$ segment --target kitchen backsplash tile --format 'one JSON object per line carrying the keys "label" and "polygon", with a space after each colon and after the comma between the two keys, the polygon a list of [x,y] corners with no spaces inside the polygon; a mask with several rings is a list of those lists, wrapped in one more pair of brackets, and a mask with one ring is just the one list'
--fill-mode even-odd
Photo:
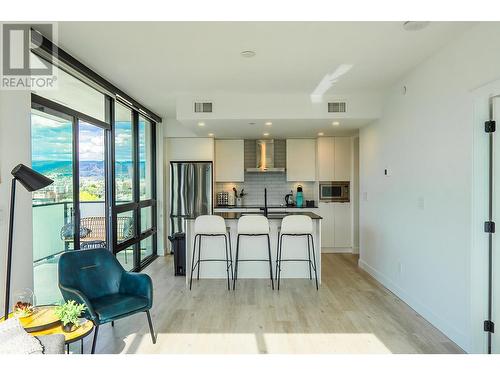
{"label": "kitchen backsplash tile", "polygon": [[293,191],[295,198],[298,185],[302,185],[304,200],[309,200],[316,199],[316,184],[313,182],[290,182],[286,180],[286,173],[249,173],[245,172],[245,181],[233,183],[226,182],[222,183],[216,183],[215,188],[216,192],[226,191],[231,193],[234,186],[240,193],[243,188],[247,194],[244,198],[244,204],[249,205],[260,205],[264,203],[264,188],[267,188],[268,200],[268,205],[280,205],[285,203],[284,199],[285,195]]}

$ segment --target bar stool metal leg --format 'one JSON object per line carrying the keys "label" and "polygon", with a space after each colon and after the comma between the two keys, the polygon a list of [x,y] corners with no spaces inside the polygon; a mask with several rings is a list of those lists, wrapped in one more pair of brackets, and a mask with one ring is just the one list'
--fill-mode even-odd
{"label": "bar stool metal leg", "polygon": [[280,235],[279,238],[279,263],[278,274],[277,281],[278,279],[278,284],[277,288],[279,291],[280,287],[281,269],[282,251],[282,239],[283,235]]}
{"label": "bar stool metal leg", "polygon": [[192,283],[193,273],[194,269],[196,252],[196,241],[198,237],[198,235],[195,235],[193,247],[192,262],[191,270],[190,275],[190,283],[189,287],[191,291]]}
{"label": "bar stool metal leg", "polygon": [[278,273],[279,255],[279,251],[280,237],[280,233],[278,230],[277,245],[276,262],[275,275],[276,281],[278,277]]}
{"label": "bar stool metal leg", "polygon": [[200,271],[201,261],[200,263],[201,253],[201,241],[203,236],[201,235],[199,235],[198,248],[199,246],[198,252],[197,275],[197,280],[199,280]]}
{"label": "bar stool metal leg", "polygon": [[312,280],[311,263],[311,255],[309,239],[309,235],[307,235],[306,237],[307,241],[308,253],[309,264],[308,262],[309,268],[309,272],[310,278],[308,279]]}
{"label": "bar stool metal leg", "polygon": [[239,250],[239,246],[240,236],[238,233],[237,238],[237,243],[235,261],[235,268],[233,282],[233,290],[235,290],[235,286],[238,274],[238,266]]}
{"label": "bar stool metal leg", "polygon": [[230,267],[229,263],[228,248],[228,240],[226,235],[224,235],[225,243],[226,264],[227,282],[228,290],[231,290],[230,285],[229,267]]}
{"label": "bar stool metal leg", "polygon": [[232,256],[232,252],[231,237],[230,231],[228,231],[229,250],[230,265],[231,269],[231,279],[234,280],[233,262]]}
{"label": "bar stool metal leg", "polygon": [[312,247],[313,257],[314,265],[314,269],[316,285],[316,289],[319,290],[318,283],[317,271],[316,262],[315,253],[314,244],[314,240],[311,234],[307,235],[311,237]]}
{"label": "bar stool metal leg", "polygon": [[269,262],[270,276],[272,287],[273,291],[274,289],[274,281],[272,269],[272,259],[271,252],[270,237],[271,236],[267,235],[268,249]]}

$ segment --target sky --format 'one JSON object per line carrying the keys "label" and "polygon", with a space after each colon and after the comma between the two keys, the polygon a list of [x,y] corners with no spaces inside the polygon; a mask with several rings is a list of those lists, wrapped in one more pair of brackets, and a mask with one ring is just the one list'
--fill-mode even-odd
{"label": "sky", "polygon": [[[62,119],[58,122],[55,117],[50,117],[43,116],[37,113],[32,113],[32,160],[37,161],[68,161],[72,160],[72,127],[71,122]],[[104,152],[104,130],[98,127],[82,122],[81,121],[79,133],[80,161],[98,161],[103,160]],[[115,154],[117,162],[131,161],[132,157],[132,138],[130,122],[116,122]],[[145,126],[144,122],[139,122],[139,137],[140,157],[142,161],[145,157]]]}

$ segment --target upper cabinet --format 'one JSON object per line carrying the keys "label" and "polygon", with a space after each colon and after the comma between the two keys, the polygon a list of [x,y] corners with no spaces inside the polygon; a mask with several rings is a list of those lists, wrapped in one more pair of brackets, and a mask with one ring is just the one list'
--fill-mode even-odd
{"label": "upper cabinet", "polygon": [[351,177],[351,137],[320,137],[318,140],[318,181],[350,181]]}
{"label": "upper cabinet", "polygon": [[334,160],[335,167],[334,173],[335,181],[351,181],[351,137],[334,137],[335,144],[334,155],[335,155]]}
{"label": "upper cabinet", "polygon": [[335,166],[334,162],[335,154],[335,138],[331,137],[321,137],[317,139],[318,145],[318,181],[331,181],[335,180]]}
{"label": "upper cabinet", "polygon": [[316,181],[316,139],[287,139],[286,144],[286,165],[287,181]]}
{"label": "upper cabinet", "polygon": [[215,182],[240,182],[244,181],[244,140],[215,140]]}

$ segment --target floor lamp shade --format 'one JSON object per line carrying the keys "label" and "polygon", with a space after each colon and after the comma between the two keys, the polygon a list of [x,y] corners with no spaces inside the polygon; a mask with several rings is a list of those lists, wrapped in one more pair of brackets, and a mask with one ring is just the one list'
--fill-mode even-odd
{"label": "floor lamp shade", "polygon": [[15,199],[16,185],[16,181],[18,181],[30,192],[32,192],[43,188],[53,183],[52,179],[48,178],[28,167],[22,164],[18,164],[11,172],[13,176],[11,188],[11,196],[10,213],[8,238],[7,261],[5,292],[5,309],[4,318],[8,319],[10,295],[10,286],[12,265],[13,235]]}
{"label": "floor lamp shade", "polygon": [[53,180],[45,176],[22,164],[19,164],[13,169],[11,173],[14,177],[17,180],[30,192],[32,192],[43,188],[53,183]]}

